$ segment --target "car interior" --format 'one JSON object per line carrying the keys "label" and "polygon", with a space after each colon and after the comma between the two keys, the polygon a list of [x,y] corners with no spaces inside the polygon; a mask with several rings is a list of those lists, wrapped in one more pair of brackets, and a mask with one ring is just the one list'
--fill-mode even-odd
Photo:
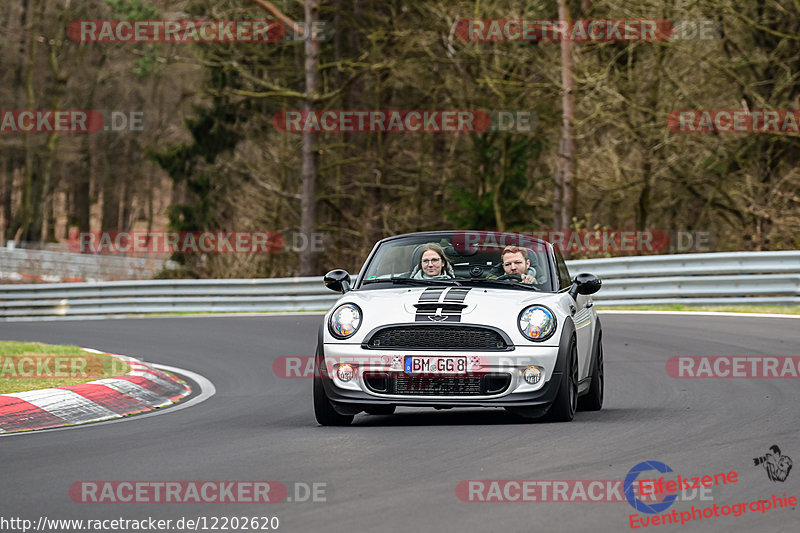
{"label": "car interior", "polygon": [[[501,249],[488,251],[482,250],[464,250],[460,251],[448,244],[442,247],[445,254],[450,261],[456,278],[487,278],[487,276],[499,277],[505,273],[503,269],[500,257]],[[419,263],[424,244],[418,244],[411,255],[411,260],[409,268],[409,274]],[[531,261],[531,266],[536,270],[538,278],[545,272],[537,259],[537,254],[528,248],[528,256]]]}

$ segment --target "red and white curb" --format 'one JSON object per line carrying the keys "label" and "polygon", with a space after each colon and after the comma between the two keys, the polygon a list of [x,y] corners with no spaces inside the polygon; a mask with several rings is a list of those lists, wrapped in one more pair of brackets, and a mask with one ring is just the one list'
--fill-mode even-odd
{"label": "red and white curb", "polygon": [[133,358],[117,354],[111,354],[84,348],[87,352],[115,357],[127,363],[131,369],[127,374],[66,387],[45,389],[0,395],[0,433],[6,433],[74,425],[114,419],[171,405],[192,392],[188,386],[178,379],[150,365]]}

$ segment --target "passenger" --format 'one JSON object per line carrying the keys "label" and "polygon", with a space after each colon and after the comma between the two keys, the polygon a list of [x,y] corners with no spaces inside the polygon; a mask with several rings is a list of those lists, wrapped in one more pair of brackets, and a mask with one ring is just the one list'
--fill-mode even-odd
{"label": "passenger", "polygon": [[422,251],[419,264],[415,266],[410,277],[416,279],[449,279],[454,277],[452,268],[442,248],[438,245],[434,243],[429,243],[422,246]]}
{"label": "passenger", "polygon": [[536,283],[536,270],[531,266],[531,262],[528,255],[528,249],[516,246],[506,246],[501,255],[501,263],[505,274],[516,274],[521,276],[521,283],[530,284]]}

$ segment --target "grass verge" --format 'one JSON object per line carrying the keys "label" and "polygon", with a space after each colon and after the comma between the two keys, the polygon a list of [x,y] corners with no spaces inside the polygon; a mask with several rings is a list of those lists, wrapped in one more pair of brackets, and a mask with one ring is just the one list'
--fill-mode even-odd
{"label": "grass verge", "polygon": [[309,309],[302,309],[298,310],[263,311],[224,312],[216,312],[212,311],[206,312],[183,312],[161,313],[151,313],[140,315],[141,317],[148,318],[168,317],[191,316],[205,316],[217,314],[222,315],[229,315],[233,316],[238,315],[258,315],[304,313],[322,314],[326,313],[329,309],[321,309],[317,310]]}
{"label": "grass verge", "polygon": [[0,341],[0,394],[74,385],[90,381],[122,375],[130,371],[130,367],[123,361],[107,355],[90,353],[82,350],[78,346],[64,345],[52,345],[35,342]]}
{"label": "grass verge", "polygon": [[635,306],[615,306],[603,307],[601,302],[597,302],[598,311],[623,310],[675,311],[727,312],[738,313],[782,314],[800,315],[800,306],[796,305],[747,305],[733,306],[729,305],[709,306],[691,306],[679,304],[669,305]]}

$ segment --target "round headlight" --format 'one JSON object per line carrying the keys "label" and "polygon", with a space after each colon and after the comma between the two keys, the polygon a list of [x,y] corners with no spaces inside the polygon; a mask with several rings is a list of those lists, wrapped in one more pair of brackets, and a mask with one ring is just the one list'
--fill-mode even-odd
{"label": "round headlight", "polygon": [[328,325],[330,331],[333,336],[339,339],[344,339],[350,337],[357,331],[361,324],[362,318],[362,314],[360,308],[354,304],[349,303],[338,306],[330,316]]}
{"label": "round headlight", "polygon": [[551,310],[546,307],[539,305],[534,305],[524,309],[520,314],[518,320],[519,329],[524,336],[529,339],[535,341],[543,341],[551,337],[556,330],[557,323],[554,315]]}

